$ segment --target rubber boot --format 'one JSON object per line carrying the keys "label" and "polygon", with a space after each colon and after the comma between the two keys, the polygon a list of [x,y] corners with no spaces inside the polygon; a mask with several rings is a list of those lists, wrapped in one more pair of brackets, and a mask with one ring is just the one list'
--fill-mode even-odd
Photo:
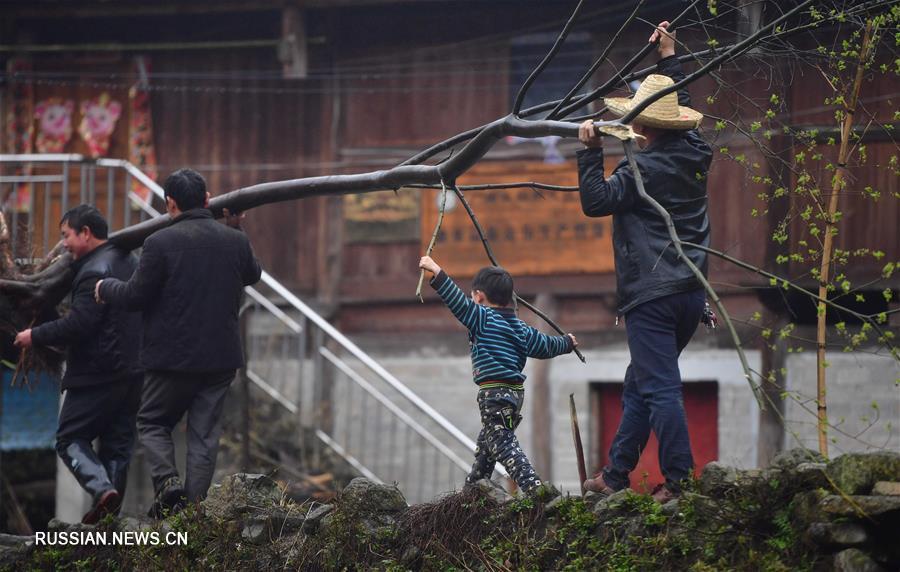
{"label": "rubber boot", "polygon": [[93,502],[91,510],[86,513],[81,521],[85,524],[95,524],[106,514],[110,512],[110,507],[116,505],[121,498],[109,478],[106,469],[99,461],[90,444],[76,441],[68,444],[63,448],[58,449],[58,454],[83,489],[92,496]]}
{"label": "rubber boot", "polygon": [[107,460],[104,464],[113,486],[120,496],[118,506],[112,507],[112,513],[118,515],[121,508],[121,504],[124,500],[127,484],[127,478],[129,465],[130,461],[124,460]]}

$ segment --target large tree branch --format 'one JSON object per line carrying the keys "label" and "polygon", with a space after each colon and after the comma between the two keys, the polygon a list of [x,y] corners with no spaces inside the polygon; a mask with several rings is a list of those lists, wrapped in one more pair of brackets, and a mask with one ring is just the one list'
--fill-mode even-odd
{"label": "large tree branch", "polygon": [[[266,204],[314,197],[364,193],[387,190],[413,185],[439,185],[441,181],[454,181],[478,162],[498,141],[510,135],[526,138],[534,138],[550,135],[573,138],[577,137],[578,125],[574,123],[548,120],[528,121],[510,115],[490,123],[457,154],[439,165],[399,165],[390,169],[357,174],[321,176],[265,183],[239,189],[213,198],[209,206],[215,215],[220,218],[223,207],[233,211],[243,211]],[[110,241],[126,249],[138,248],[147,236],[171,223],[167,214],[110,234]],[[617,121],[607,122],[596,122],[598,126],[614,127],[619,125]]]}

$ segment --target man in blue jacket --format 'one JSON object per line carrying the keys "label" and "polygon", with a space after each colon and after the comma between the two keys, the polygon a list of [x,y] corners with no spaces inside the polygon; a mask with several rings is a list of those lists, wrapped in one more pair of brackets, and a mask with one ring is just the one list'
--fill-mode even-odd
{"label": "man in blue jacket", "polygon": [[[117,511],[125,493],[128,466],[133,452],[136,415],[139,403],[143,376],[138,364],[141,325],[139,313],[99,305],[94,302],[94,285],[103,278],[130,279],[137,261],[130,253],[107,242],[108,224],[96,208],[81,204],[65,213],[60,224],[64,245],[74,259],[72,267],[75,272],[70,310],[64,317],[18,333],[15,344],[24,348],[34,345],[67,347],[66,369],[61,386],[66,396],[60,413],[56,447],[58,455],[80,484],[93,498],[92,509],[82,518],[85,524],[94,524],[105,514]],[[99,440],[99,451],[95,452],[91,442]]]}
{"label": "man in blue jacket", "polygon": [[[215,467],[221,429],[220,418],[227,390],[243,360],[238,319],[239,304],[244,287],[257,282],[262,272],[246,236],[238,229],[217,223],[207,208],[209,199],[205,181],[197,171],[182,169],[171,174],[164,183],[165,199],[172,224],[148,237],[144,244],[138,268],[129,281],[109,279],[97,283],[96,300],[116,306],[142,310],[144,323],[141,362],[147,371],[137,425],[150,468],[156,496],[150,515],[161,516],[165,510],[177,511],[186,501],[195,502],[205,498]],[[176,469],[172,429],[187,414],[187,459],[184,483]],[[240,217],[228,217],[236,226]]]}
{"label": "man in blue jacket", "polygon": [[[623,393],[623,415],[609,452],[609,463],[599,474],[583,483],[585,490],[606,494],[629,486],[629,474],[636,466],[652,429],[659,443],[659,462],[665,481],[652,495],[662,503],[680,495],[682,481],[690,477],[693,465],[677,358],[694,333],[704,312],[705,296],[701,283],[675,252],[664,219],[638,195],[634,174],[626,161],[619,164],[608,179],[604,177],[602,143],[590,120],[581,125],[579,136],[587,148],[578,152],[579,181],[583,213],[589,216],[613,216],[613,242],[617,281],[618,315],[624,315],[631,361],[626,372]],[[709,246],[706,181],[712,152],[696,130],[703,115],[690,108],[690,96],[685,88],[655,101],[633,120],[635,132],[645,137],[647,145],[635,156],[647,193],[669,211],[681,240]],[[667,31],[669,22],[661,22],[649,41],[658,41],[658,74],[648,76],[632,99],[609,98],[605,101],[610,111],[622,117],[636,103],[685,77],[674,51],[674,31]],[[708,263],[705,252],[685,247],[686,256],[706,275]]]}

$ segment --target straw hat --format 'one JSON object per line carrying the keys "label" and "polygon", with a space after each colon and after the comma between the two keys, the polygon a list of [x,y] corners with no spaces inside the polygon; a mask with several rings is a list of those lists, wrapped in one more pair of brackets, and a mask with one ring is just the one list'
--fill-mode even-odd
{"label": "straw hat", "polygon": [[[654,102],[634,118],[633,122],[648,126],[665,129],[684,130],[693,129],[698,127],[703,115],[694,109],[678,105],[677,92],[671,92]],[[638,89],[633,98],[604,98],[605,103],[611,112],[619,116],[623,116],[629,112],[635,104],[670,86],[674,85],[674,81],[668,76],[653,74],[647,76]]]}

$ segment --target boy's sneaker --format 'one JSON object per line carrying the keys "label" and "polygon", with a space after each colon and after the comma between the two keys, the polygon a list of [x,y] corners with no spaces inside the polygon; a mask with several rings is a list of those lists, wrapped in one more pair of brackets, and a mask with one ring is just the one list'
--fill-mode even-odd
{"label": "boy's sneaker", "polygon": [[603,472],[598,473],[592,478],[586,479],[582,485],[584,492],[591,492],[605,496],[609,496],[617,491],[607,485],[603,477]]}
{"label": "boy's sneaker", "polygon": [[82,523],[92,525],[97,523],[105,516],[114,512],[118,508],[121,503],[121,497],[116,489],[110,489],[101,494],[95,505],[83,516]]}
{"label": "boy's sneaker", "polygon": [[148,516],[152,518],[159,519],[163,518],[167,514],[175,514],[185,507],[188,502],[181,478],[174,476],[166,480],[157,493],[153,504],[148,512]]}

